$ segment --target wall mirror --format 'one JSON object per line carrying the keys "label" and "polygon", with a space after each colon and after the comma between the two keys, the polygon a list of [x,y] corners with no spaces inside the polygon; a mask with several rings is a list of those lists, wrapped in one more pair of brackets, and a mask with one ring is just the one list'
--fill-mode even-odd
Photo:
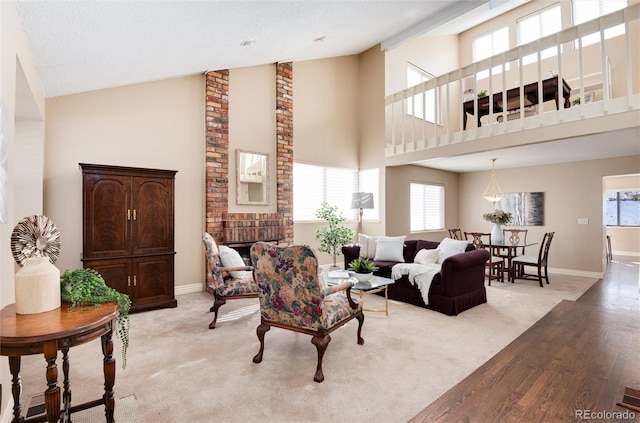
{"label": "wall mirror", "polygon": [[261,153],[240,150],[236,150],[236,175],[237,185],[236,190],[237,204],[260,205],[268,205],[269,197],[269,190],[268,163],[269,155]]}

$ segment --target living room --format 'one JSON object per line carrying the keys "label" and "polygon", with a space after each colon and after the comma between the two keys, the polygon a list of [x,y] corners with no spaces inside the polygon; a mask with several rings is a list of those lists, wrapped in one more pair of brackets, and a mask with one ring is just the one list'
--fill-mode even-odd
{"label": "living room", "polygon": [[[3,88],[27,83],[41,118],[15,120],[16,138],[24,149],[33,146],[37,165],[23,166],[12,164],[8,194],[10,207],[8,223],[0,225],[3,245],[7,246],[14,223],[28,214],[43,213],[52,218],[61,230],[63,243],[58,267],[62,270],[81,267],[82,230],[81,174],[77,163],[95,163],[176,170],[176,295],[203,290],[206,270],[201,238],[206,223],[205,75],[200,74],[45,99],[15,14],[2,3],[2,28],[11,36],[2,38]],[[413,181],[445,184],[445,220],[447,227],[487,228],[481,214],[491,211],[491,205],[480,197],[489,178],[489,161],[486,170],[458,173],[411,165],[385,166],[385,55],[377,45],[362,54],[293,63],[294,161],[355,169],[380,169],[379,221],[364,221],[362,231],[371,234],[408,235],[408,182]],[[602,223],[603,177],[638,174],[638,155],[512,169],[498,160],[498,178],[504,192],[545,192],[545,225],[530,234],[533,239],[541,239],[544,230],[557,230],[550,267],[559,274],[600,278],[604,268],[604,231]],[[275,64],[229,70],[229,153],[230,173],[235,149],[258,151],[276,157],[275,100]],[[294,222],[294,242],[314,245],[318,222]],[[267,206],[238,205],[228,200],[230,213],[276,213],[275,200]],[[2,280],[13,281],[14,263],[8,248],[2,248]],[[628,244],[620,244],[613,249],[639,253],[637,228],[631,228]],[[444,231],[410,234],[414,237],[439,241],[447,235]],[[2,286],[2,305],[13,302],[12,283]],[[596,135],[598,142],[605,143],[618,136],[616,132]],[[3,103],[11,105],[15,101],[3,90]],[[589,218],[589,225],[576,225],[576,218]],[[3,378],[4,399],[9,397],[7,380]],[[229,199],[235,199],[234,184],[230,183]],[[270,189],[274,199],[277,191],[274,177]],[[320,255],[321,263],[329,263],[329,256]],[[627,238],[623,235],[615,236],[614,243]],[[275,175],[276,160],[269,161]],[[348,224],[355,230],[357,222],[351,220]],[[637,129],[627,136],[638,137]]]}

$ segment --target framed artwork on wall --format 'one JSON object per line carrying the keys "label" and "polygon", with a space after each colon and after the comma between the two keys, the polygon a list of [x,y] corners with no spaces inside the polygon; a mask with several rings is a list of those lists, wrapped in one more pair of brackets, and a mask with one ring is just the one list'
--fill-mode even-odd
{"label": "framed artwork on wall", "polygon": [[503,210],[512,213],[514,219],[509,225],[516,226],[542,226],[544,223],[544,192],[521,192],[519,193],[506,193],[502,199],[496,203],[496,209]]}

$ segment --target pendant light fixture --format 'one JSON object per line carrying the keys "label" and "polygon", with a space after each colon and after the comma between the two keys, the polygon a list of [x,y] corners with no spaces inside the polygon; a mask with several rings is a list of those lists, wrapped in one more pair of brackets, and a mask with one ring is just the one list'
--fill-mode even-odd
{"label": "pendant light fixture", "polygon": [[496,202],[501,200],[504,196],[503,192],[498,184],[495,171],[495,162],[498,158],[492,158],[492,169],[489,184],[483,194],[483,198],[484,198],[488,201],[492,202],[494,206]]}

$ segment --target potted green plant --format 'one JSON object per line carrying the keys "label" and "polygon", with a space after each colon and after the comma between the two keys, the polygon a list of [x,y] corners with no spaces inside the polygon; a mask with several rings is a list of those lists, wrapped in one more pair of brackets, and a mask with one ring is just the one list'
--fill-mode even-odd
{"label": "potted green plant", "polygon": [[479,98],[486,97],[488,95],[487,90],[483,90],[481,91],[477,94],[478,99]]}
{"label": "potted green plant", "polygon": [[337,257],[340,253],[341,247],[346,244],[352,242],[354,235],[354,231],[339,224],[345,220],[338,212],[338,207],[329,205],[327,202],[323,202],[321,206],[316,212],[316,217],[328,222],[328,226],[321,227],[316,233],[316,237],[320,242],[319,251],[327,253],[331,255],[333,262],[333,268],[337,268]]}
{"label": "potted green plant", "polygon": [[119,313],[116,319],[115,331],[116,335],[122,342],[122,369],[126,368],[126,354],[129,343],[129,312],[131,304],[129,296],[121,293],[112,288],[108,287],[102,277],[96,270],[89,268],[80,268],[72,271],[66,270],[61,277],[60,285],[62,298],[65,301],[71,302],[71,307],[67,310],[72,311],[76,309],[96,307],[103,303],[114,302],[118,304],[119,309]]}
{"label": "potted green plant", "polygon": [[369,280],[373,276],[373,272],[379,269],[374,262],[364,258],[357,258],[349,263],[348,270],[355,272],[355,278],[362,282]]}

